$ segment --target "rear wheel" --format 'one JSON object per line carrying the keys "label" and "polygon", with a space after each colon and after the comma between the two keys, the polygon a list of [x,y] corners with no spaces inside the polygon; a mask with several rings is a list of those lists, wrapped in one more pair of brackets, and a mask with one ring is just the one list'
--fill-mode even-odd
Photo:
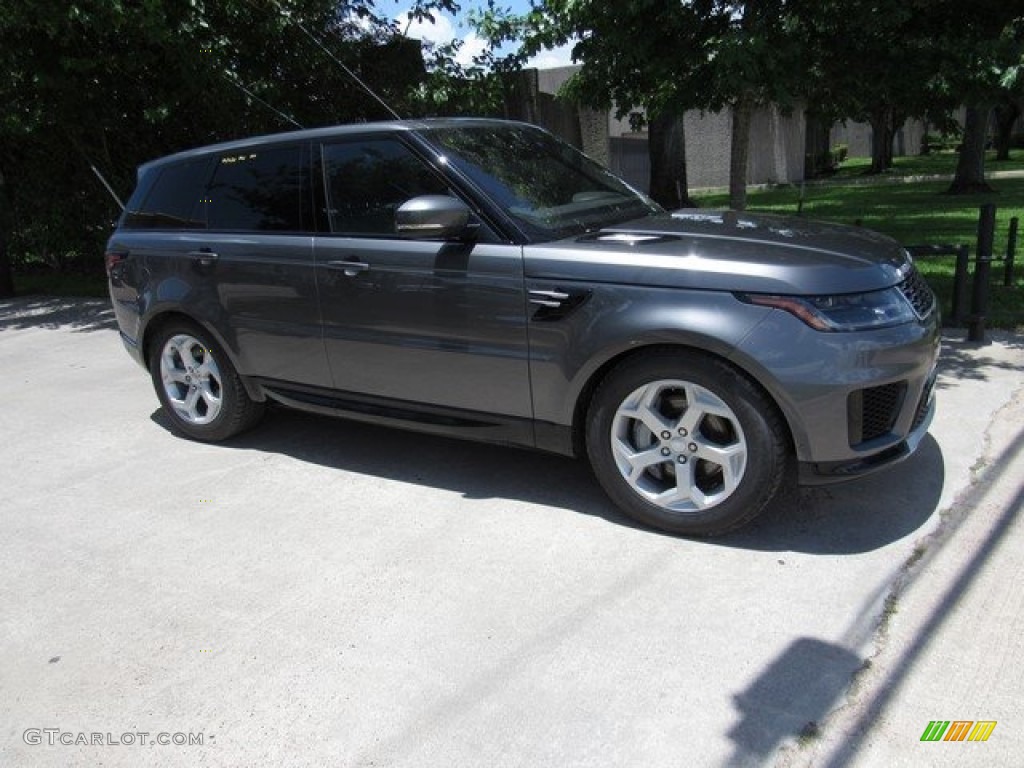
{"label": "rear wheel", "polygon": [[755,518],[776,495],[789,462],[784,427],[772,404],[747,378],[720,360],[696,353],[654,352],[630,359],[613,370],[596,390],[587,422],[587,450],[597,478],[610,497],[630,516],[645,524],[676,534],[709,536],[725,533]]}
{"label": "rear wheel", "polygon": [[236,371],[224,351],[207,332],[190,323],[176,321],[160,329],[151,344],[150,373],[159,399],[175,430],[191,438],[206,441],[224,440],[255,425],[263,415],[263,404],[250,399]]}

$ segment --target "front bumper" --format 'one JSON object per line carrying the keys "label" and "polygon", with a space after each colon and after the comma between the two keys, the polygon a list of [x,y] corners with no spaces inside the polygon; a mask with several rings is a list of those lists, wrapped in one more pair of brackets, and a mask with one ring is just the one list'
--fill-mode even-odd
{"label": "front bumper", "polygon": [[841,482],[854,479],[868,475],[903,461],[914,453],[927,433],[934,417],[936,406],[934,394],[930,386],[920,405],[920,415],[915,421],[916,425],[904,441],[871,455],[846,461],[826,462],[799,462],[798,467],[798,481],[800,485],[820,485]]}
{"label": "front bumper", "polygon": [[802,484],[819,484],[843,481],[873,472],[910,457],[926,434],[935,412],[934,388],[939,347],[938,313],[920,322],[860,333],[820,333],[782,311],[773,313],[739,345],[736,362],[754,374],[779,405],[789,425]]}

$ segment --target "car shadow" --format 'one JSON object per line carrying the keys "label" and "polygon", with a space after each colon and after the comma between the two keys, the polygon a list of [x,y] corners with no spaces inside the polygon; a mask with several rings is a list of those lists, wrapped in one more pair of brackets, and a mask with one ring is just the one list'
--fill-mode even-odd
{"label": "car shadow", "polygon": [[[640,526],[623,515],[603,493],[585,461],[531,451],[433,436],[339,419],[326,418],[272,406],[262,424],[254,430],[215,447],[225,450],[253,450],[287,456],[301,462],[460,493],[466,499],[510,499],[597,516],[614,524],[649,532],[653,536],[669,536]],[[839,486],[788,490],[754,522],[727,536],[706,540],[709,545],[778,552],[797,551],[812,554],[853,554],[875,550],[902,538],[922,526],[936,510],[943,483],[943,460],[938,444],[928,436],[915,455],[897,467]],[[159,409],[152,414],[153,421],[170,431],[170,423]]]}
{"label": "car shadow", "polygon": [[721,540],[722,544],[748,549],[771,551],[794,551],[815,554],[851,554],[873,551],[905,537],[922,527],[937,512],[945,480],[944,460],[939,443],[927,434],[914,455],[900,463],[868,476],[840,484],[786,489],[770,507],[748,526]]}

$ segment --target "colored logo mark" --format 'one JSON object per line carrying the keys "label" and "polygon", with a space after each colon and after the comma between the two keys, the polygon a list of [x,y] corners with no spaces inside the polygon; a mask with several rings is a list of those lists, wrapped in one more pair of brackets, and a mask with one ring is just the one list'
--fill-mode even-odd
{"label": "colored logo mark", "polygon": [[987,741],[997,725],[997,721],[930,721],[920,739],[922,741]]}

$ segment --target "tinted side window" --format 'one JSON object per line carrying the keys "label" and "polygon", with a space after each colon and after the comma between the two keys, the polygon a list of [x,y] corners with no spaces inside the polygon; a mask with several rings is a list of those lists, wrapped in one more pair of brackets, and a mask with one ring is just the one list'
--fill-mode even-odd
{"label": "tinted side window", "polygon": [[380,138],[325,145],[323,151],[331,232],[388,236],[395,235],[395,210],[410,198],[430,194],[448,194],[448,184],[397,139]]}
{"label": "tinted side window", "polygon": [[207,193],[206,216],[209,228],[225,230],[302,231],[314,229],[306,204],[309,187],[303,160],[303,146],[297,145],[269,149],[255,148],[251,151],[228,154],[218,158],[215,172]]}
{"label": "tinted side window", "polygon": [[204,197],[211,170],[211,159],[205,158],[166,166],[160,169],[153,184],[141,205],[134,210],[130,202],[122,225],[127,228],[205,229],[206,224],[201,202]]}

